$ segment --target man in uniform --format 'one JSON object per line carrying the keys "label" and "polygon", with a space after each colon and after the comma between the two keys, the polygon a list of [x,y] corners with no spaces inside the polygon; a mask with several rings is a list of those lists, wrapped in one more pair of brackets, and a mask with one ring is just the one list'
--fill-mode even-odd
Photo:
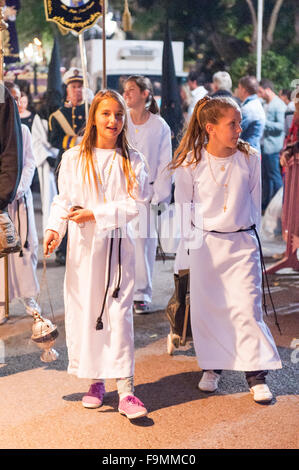
{"label": "man in uniform", "polygon": [[[57,168],[61,160],[62,155],[65,151],[74,146],[79,144],[82,138],[79,134],[85,125],[85,105],[83,101],[83,75],[80,69],[73,67],[64,74],[63,81],[66,86],[66,100],[63,106],[49,116],[49,141],[52,146],[59,149],[58,156],[53,164]],[[65,265],[66,249],[66,235],[56,252],[56,262],[61,265]]]}

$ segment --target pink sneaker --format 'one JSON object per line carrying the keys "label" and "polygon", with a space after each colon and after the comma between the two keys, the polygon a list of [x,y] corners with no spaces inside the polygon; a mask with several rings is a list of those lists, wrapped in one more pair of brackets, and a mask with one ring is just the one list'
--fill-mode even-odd
{"label": "pink sneaker", "polygon": [[123,415],[127,416],[127,418],[132,419],[146,416],[147,415],[147,411],[142,402],[136,397],[132,395],[129,395],[120,400],[118,410]]}
{"label": "pink sneaker", "polygon": [[105,387],[104,383],[100,382],[96,382],[96,383],[91,384],[88,393],[83,396],[82,401],[82,405],[86,408],[97,408],[101,406],[102,405],[105,392]]}

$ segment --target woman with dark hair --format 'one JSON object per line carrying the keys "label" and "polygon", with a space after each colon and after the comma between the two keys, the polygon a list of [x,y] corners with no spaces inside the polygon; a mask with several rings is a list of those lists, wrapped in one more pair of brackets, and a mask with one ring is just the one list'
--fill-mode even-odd
{"label": "woman with dark hair", "polygon": [[147,229],[142,237],[137,233],[136,238],[136,258],[138,262],[136,266],[136,276],[134,300],[135,312],[141,314],[149,312],[152,297],[152,278],[157,246],[157,236],[154,222],[156,214],[154,209],[161,203],[169,202],[171,194],[171,185],[172,181],[170,172],[165,169],[172,159],[171,132],[169,126],[159,114],[159,108],[154,97],[152,84],[147,77],[135,75],[128,78],[124,85],[124,97],[129,109],[128,116],[128,137],[132,145],[143,154],[148,164],[151,189],[150,203],[147,207]]}
{"label": "woman with dark hair", "polygon": [[25,91],[21,91],[21,96],[19,102],[19,112],[21,120],[21,123],[27,125],[31,132],[33,120],[35,115],[35,113],[31,111],[28,107],[29,103],[28,95]]}

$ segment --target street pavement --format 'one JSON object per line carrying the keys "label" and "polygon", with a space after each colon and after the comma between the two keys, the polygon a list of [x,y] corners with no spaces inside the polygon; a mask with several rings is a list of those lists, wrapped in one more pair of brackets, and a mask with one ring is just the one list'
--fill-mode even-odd
{"label": "street pavement", "polygon": [[[202,373],[198,366],[191,340],[176,350],[171,357],[167,352],[166,342],[169,326],[165,313],[165,307],[173,292],[173,258],[156,261],[153,282],[154,287],[153,312],[147,315],[134,315],[136,358],[135,393],[145,404],[149,412],[147,418],[131,421],[117,412],[118,401],[115,381],[107,380],[107,392],[103,406],[95,410],[82,408],[81,399],[90,382],[67,374],[67,353],[65,343],[63,297],[64,267],[56,266],[53,256],[47,262],[47,283],[43,287],[40,299],[43,309],[43,314],[55,322],[60,332],[54,347],[60,355],[56,361],[46,364],[40,361],[41,350],[31,340],[32,318],[26,315],[22,306],[17,300],[10,303],[10,316],[8,322],[0,327],[0,449],[109,449],[111,453],[117,449],[162,449],[166,450],[183,449],[297,449],[299,422],[298,414],[299,312],[299,273],[286,268],[277,274],[269,276],[270,286],[277,312],[282,335],[278,332],[271,309],[265,320],[273,334],[283,362],[282,370],[269,372],[268,383],[274,395],[273,401],[267,405],[256,404],[250,394],[242,372],[224,371],[217,392],[209,395],[199,391],[197,385]],[[267,266],[274,261],[271,255],[284,251],[284,243],[280,240],[263,240],[263,247]],[[40,243],[38,274],[40,282],[42,278],[42,241],[40,204],[38,194],[34,194],[36,219]]]}

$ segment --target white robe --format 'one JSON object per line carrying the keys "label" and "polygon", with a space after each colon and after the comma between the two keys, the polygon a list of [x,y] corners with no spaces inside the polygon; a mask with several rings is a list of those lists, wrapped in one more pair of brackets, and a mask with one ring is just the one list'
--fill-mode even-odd
{"label": "white robe", "polygon": [[[21,258],[19,253],[9,254],[8,259],[9,301],[11,301],[15,298],[34,297],[39,293],[39,285],[36,273],[38,258],[38,239],[36,227],[32,194],[30,188],[35,170],[35,162],[33,154],[31,134],[29,129],[26,125],[22,124],[23,152],[23,167],[20,181],[17,190],[15,198],[12,203],[8,205],[8,212],[21,239],[23,256]],[[5,296],[4,289],[4,282],[0,282],[0,305],[4,300]],[[3,259],[0,259],[0,277],[4,280],[4,266]],[[24,247],[27,236],[28,248]]]}
{"label": "white robe", "polygon": [[[130,224],[130,220],[137,216],[139,209],[138,204],[144,204],[149,197],[148,178],[144,162],[136,151],[129,152],[138,183],[135,200],[127,194],[125,177],[122,168],[122,157],[118,152],[109,177],[109,172],[114,150],[95,149],[94,158],[97,163],[104,186],[107,202],[103,202],[102,187],[91,178],[91,183],[82,184],[82,171],[80,163],[77,167],[78,145],[64,153],[59,173],[59,193],[54,199],[47,228],[57,231],[62,238],[66,230],[66,221],[61,219],[73,205],[79,205],[93,211],[96,221],[78,225],[74,222],[68,222],[68,238],[64,289],[66,337],[69,359],[68,372],[82,378],[101,379],[108,378],[122,378],[132,376],[134,371],[134,345],[132,308],[133,298],[135,256]],[[96,330],[96,322],[101,310],[108,274],[108,262],[112,230],[122,226],[123,234],[127,231],[121,242],[121,261],[122,267],[119,297],[113,299],[112,294],[118,280],[118,240],[114,238],[111,267],[111,280],[103,317],[103,330]]]}
{"label": "white robe", "polygon": [[[156,205],[162,202],[170,202],[172,179],[170,172],[166,168],[172,158],[171,134],[169,126],[163,118],[157,114],[150,113],[149,119],[143,125],[135,125],[131,118],[130,113],[128,113],[128,138],[132,146],[144,155],[148,165],[149,171],[150,193],[150,201],[152,205]],[[149,221],[147,225],[150,225],[147,237],[136,236],[136,266],[136,276],[134,300],[151,302],[152,298],[152,278],[155,259],[156,255],[157,239],[156,225],[155,221],[156,215],[149,205],[148,210]],[[138,236],[138,230],[135,226],[135,231]]]}
{"label": "white robe", "polygon": [[[232,171],[228,188],[227,211],[223,211],[224,199],[223,187],[218,186],[212,177],[208,161],[207,153],[203,149],[201,162],[196,166],[181,166],[176,171],[176,183],[175,198],[177,203],[185,203],[200,204],[203,217],[202,230],[197,231],[197,237],[200,233],[203,237],[201,246],[190,250],[190,292],[192,333],[199,366],[203,369],[222,369],[251,371],[281,368],[281,362],[272,335],[263,320],[260,259],[257,239],[253,231],[227,234],[208,233],[212,230],[227,232],[232,232],[249,227],[255,223],[259,228],[260,220],[261,194],[260,171],[260,158],[254,154],[247,159],[239,150],[233,156]],[[226,180],[230,159],[213,158],[211,162],[213,174],[218,184],[224,184]],[[220,170],[223,163],[226,171]]]}
{"label": "white robe", "polygon": [[50,166],[47,160],[48,157],[56,158],[58,154],[59,150],[51,146],[48,140],[48,124],[47,120],[43,119],[37,114],[36,114],[33,121],[32,128],[32,143],[38,174],[40,186],[40,194],[41,198],[43,219],[42,218],[43,230],[45,229],[47,221],[49,217],[51,204],[55,195],[57,194],[57,190],[54,171]]}

